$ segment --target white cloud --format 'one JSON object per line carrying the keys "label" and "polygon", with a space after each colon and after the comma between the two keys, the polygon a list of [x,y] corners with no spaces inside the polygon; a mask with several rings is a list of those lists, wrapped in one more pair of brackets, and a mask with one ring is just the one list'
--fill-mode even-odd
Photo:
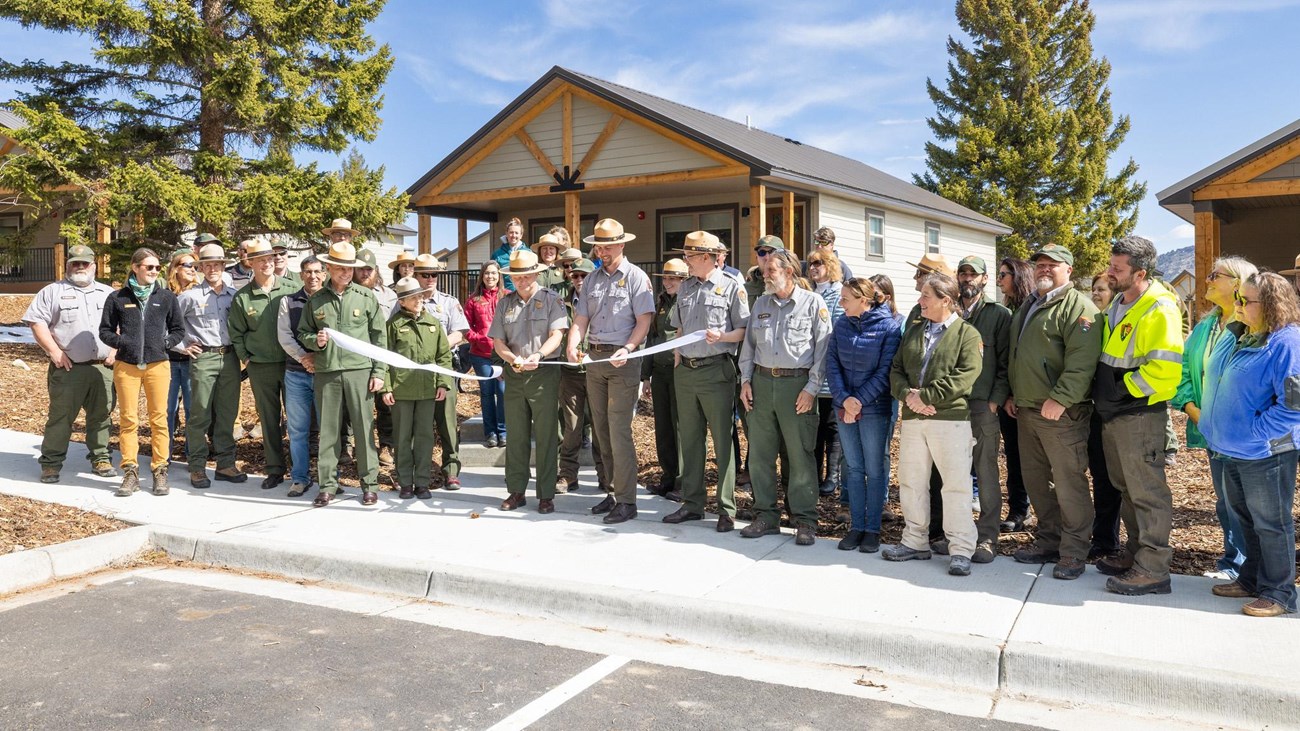
{"label": "white cloud", "polygon": [[1223,20],[1238,19],[1246,15],[1271,12],[1287,8],[1300,7],[1300,0],[1235,0],[1229,3],[1218,0],[1115,0],[1094,2],[1092,7],[1098,19],[1098,32],[1112,34],[1130,39],[1142,48],[1161,53],[1178,53],[1198,50],[1219,39],[1223,31]]}
{"label": "white cloud", "polygon": [[1185,223],[1176,226],[1167,232],[1166,237],[1170,239],[1179,240],[1190,241],[1194,239],[1195,231],[1194,225]]}
{"label": "white cloud", "polygon": [[[839,50],[861,50],[877,46],[890,45],[926,37],[934,31],[933,23],[924,16],[887,13],[879,16],[846,22],[828,22],[798,24],[783,27],[780,37],[782,42],[794,45]],[[781,5],[779,9],[782,14],[789,12],[787,7]]]}
{"label": "white cloud", "polygon": [[632,17],[638,9],[633,5],[623,2],[611,2],[607,0],[543,0],[542,9],[548,24],[557,28],[572,29],[588,29],[609,25],[623,25],[628,17]]}

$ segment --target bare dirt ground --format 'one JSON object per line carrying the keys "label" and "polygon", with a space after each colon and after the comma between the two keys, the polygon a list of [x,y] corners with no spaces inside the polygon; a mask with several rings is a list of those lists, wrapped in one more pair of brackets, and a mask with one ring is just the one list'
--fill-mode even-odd
{"label": "bare dirt ground", "polygon": [[[1213,569],[1215,559],[1221,554],[1222,534],[1214,514],[1214,498],[1205,450],[1185,449],[1178,452],[1176,465],[1166,470],[1174,504],[1174,524],[1171,540],[1174,550],[1173,571],[1184,574],[1200,574]],[[11,398],[0,413],[0,427],[37,434],[43,431],[48,401],[45,383],[47,359],[36,345],[0,344],[0,366],[8,394],[24,394],[23,399]],[[653,419],[648,393],[638,409],[633,431],[637,446],[641,484],[657,485],[662,475],[655,458]],[[75,534],[76,521],[34,515],[26,517],[0,512],[0,555],[12,544],[28,545],[17,538],[10,526],[20,519],[30,526],[41,520],[53,521],[48,529],[26,528],[46,536],[49,542],[55,542],[60,530],[66,530],[69,539],[84,536]],[[841,510],[837,497],[821,498],[818,534],[824,538],[839,539],[849,527],[837,519]],[[0,331],[22,329],[21,316],[30,299],[26,297],[0,297]],[[248,437],[238,440],[238,459],[248,470],[258,470],[262,462],[261,442]],[[462,419],[477,415],[480,407],[474,383],[467,381],[457,404]],[[1032,531],[1001,535],[998,551],[1006,556],[1032,539]],[[244,383],[240,422],[250,430],[257,422],[250,391]],[[902,529],[899,524],[885,524],[882,541],[896,542]],[[899,514],[896,476],[890,487],[889,511]],[[737,491],[738,508],[747,510],[753,502],[746,489]],[[354,467],[343,467],[342,484],[357,486]],[[1181,440],[1186,417],[1175,413],[1174,424]],[[42,504],[24,501],[9,510],[21,512]],[[707,480],[717,479],[710,447]],[[141,436],[142,451],[148,448],[148,424],[144,424]],[[890,446],[896,464],[898,447],[896,437]],[[83,439],[79,420],[73,439]],[[391,479],[382,476],[386,489],[393,489]],[[31,370],[13,365],[20,358]],[[112,447],[116,449],[116,414]]]}

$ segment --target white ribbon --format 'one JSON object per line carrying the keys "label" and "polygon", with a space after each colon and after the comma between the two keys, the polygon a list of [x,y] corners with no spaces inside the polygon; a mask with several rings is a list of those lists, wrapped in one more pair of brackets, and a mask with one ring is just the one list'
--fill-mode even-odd
{"label": "white ribbon", "polygon": [[[631,360],[645,357],[672,350],[695,343],[705,341],[707,330],[701,329],[660,344],[628,353],[625,358]],[[564,365],[576,367],[580,365],[613,361],[613,357],[596,360],[591,359],[589,355],[584,354],[580,364],[575,364],[564,361],[541,361],[538,365]]]}
{"label": "white ribbon", "polygon": [[492,380],[502,376],[502,369],[498,366],[492,366],[492,374],[488,376],[480,376],[463,373],[431,364],[420,364],[398,354],[376,346],[368,342],[357,339],[331,328],[324,328],[329,340],[340,348],[395,367],[428,371],[454,378],[482,381]]}

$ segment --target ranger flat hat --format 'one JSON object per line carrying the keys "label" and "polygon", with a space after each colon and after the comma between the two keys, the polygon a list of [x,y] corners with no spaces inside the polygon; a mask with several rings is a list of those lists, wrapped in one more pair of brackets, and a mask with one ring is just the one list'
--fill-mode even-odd
{"label": "ranger flat hat", "polygon": [[354,268],[363,266],[357,259],[357,250],[350,242],[337,242],[330,245],[328,252],[318,258],[323,264]]}
{"label": "ranger flat hat", "polygon": [[354,236],[359,236],[360,232],[354,229],[350,221],[343,218],[337,218],[332,221],[330,225],[322,230],[323,235],[328,236],[335,232],[347,232]]}
{"label": "ranger flat hat", "polygon": [[1294,275],[1300,272],[1300,256],[1297,256],[1295,260],[1295,268],[1286,270],[1282,270],[1277,273],[1285,275]]}
{"label": "ranger flat hat", "polygon": [[955,277],[955,273],[942,254],[934,254],[926,253],[919,262],[909,265],[927,274],[943,274],[951,277]]}
{"label": "ranger flat hat", "polygon": [[414,252],[403,250],[396,258],[388,263],[388,267],[391,269],[396,269],[399,265],[407,263],[415,263],[417,257]]}
{"label": "ranger flat hat", "polygon": [[558,237],[550,233],[545,233],[530,247],[533,251],[540,254],[541,247],[546,246],[551,246],[556,249],[557,255],[566,249]]}
{"label": "ranger flat hat", "polygon": [[766,248],[773,249],[785,250],[785,244],[779,237],[772,235],[766,235],[759,239],[754,249],[756,251]]}
{"label": "ranger flat hat", "polygon": [[599,221],[595,224],[592,235],[583,238],[583,243],[595,245],[621,244],[634,240],[637,236],[625,232],[622,224],[613,218],[607,218]]}
{"label": "ranger flat hat", "polygon": [[249,259],[271,255],[275,253],[272,246],[269,242],[257,239],[244,240],[240,245],[244,248],[244,256]]}
{"label": "ranger flat hat", "polygon": [[439,272],[446,270],[446,264],[431,254],[421,254],[414,258],[415,272]]}
{"label": "ranger flat hat", "polygon": [[537,274],[550,268],[549,265],[540,263],[537,254],[529,250],[521,249],[511,253],[508,266],[503,273],[510,275],[520,275]]}
{"label": "ranger flat hat", "polygon": [[95,264],[94,252],[89,246],[80,245],[74,245],[68,248],[67,253],[66,263],[72,263],[77,262]]}
{"label": "ranger flat hat", "polygon": [[664,262],[661,273],[655,273],[654,276],[664,277],[683,278],[689,277],[689,270],[685,261],[679,258],[673,258]]}
{"label": "ranger flat hat", "polygon": [[717,236],[706,231],[695,231],[687,234],[682,247],[672,251],[679,251],[685,254],[708,253],[723,253],[729,251]]}
{"label": "ranger flat hat", "polygon": [[402,299],[408,297],[427,294],[430,290],[422,286],[414,277],[403,277],[392,287],[398,299]]}
{"label": "ranger flat hat", "polygon": [[237,259],[228,257],[226,253],[220,244],[212,243],[200,247],[198,259],[199,263],[216,261],[225,264],[234,264]]}
{"label": "ranger flat hat", "polygon": [[1056,261],[1065,263],[1070,266],[1074,266],[1074,254],[1067,248],[1058,244],[1048,244],[1030,256],[1029,260],[1032,262],[1041,257],[1046,257]]}
{"label": "ranger flat hat", "polygon": [[574,262],[584,258],[583,254],[579,248],[567,248],[559,254],[558,259],[565,262]]}

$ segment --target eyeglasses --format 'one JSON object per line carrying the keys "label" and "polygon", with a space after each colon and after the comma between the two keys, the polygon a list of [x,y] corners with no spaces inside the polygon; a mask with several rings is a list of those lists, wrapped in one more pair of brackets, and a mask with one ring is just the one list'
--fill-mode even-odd
{"label": "eyeglasses", "polygon": [[1234,293],[1234,297],[1236,304],[1240,307],[1245,307],[1252,304],[1259,304],[1263,301],[1259,299],[1250,300],[1244,297],[1239,290]]}
{"label": "eyeglasses", "polygon": [[1208,282],[1214,282],[1220,278],[1227,278],[1235,281],[1238,278],[1228,273],[1214,271],[1207,275],[1206,280]]}
{"label": "eyeglasses", "polygon": [[577,279],[575,280],[583,280],[587,276],[585,273],[575,272],[568,275],[571,280]]}
{"label": "eyeglasses", "polygon": [[1012,276],[1012,272],[1003,271],[999,271],[997,278],[999,279]]}

